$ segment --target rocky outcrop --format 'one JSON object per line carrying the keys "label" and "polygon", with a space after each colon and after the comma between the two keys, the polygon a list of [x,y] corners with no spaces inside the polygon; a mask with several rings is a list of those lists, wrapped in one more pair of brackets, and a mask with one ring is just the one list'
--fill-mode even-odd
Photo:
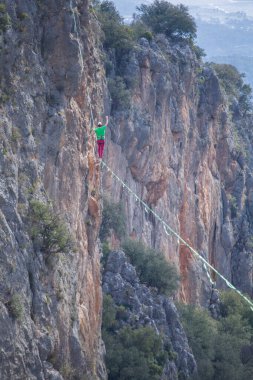
{"label": "rocky outcrop", "polygon": [[[10,21],[6,31],[0,34],[1,117],[0,122],[1,145],[0,150],[0,226],[1,278],[0,305],[1,309],[0,328],[0,379],[102,379],[106,377],[103,362],[103,347],[100,335],[101,317],[100,256],[97,241],[101,210],[99,195],[100,177],[94,153],[94,140],[91,132],[88,93],[91,99],[103,89],[103,69],[100,63],[100,51],[95,48],[100,29],[89,14],[88,1],[46,0],[19,1],[5,0],[4,4]],[[52,202],[54,208],[67,223],[76,245],[74,252],[56,255],[46,262],[44,253],[35,249],[31,239],[28,224],[30,209],[29,205],[32,198],[44,203]],[[93,105],[94,115],[102,108],[99,98]]]}
{"label": "rocky outcrop", "polygon": [[172,358],[168,359],[164,369],[162,379],[166,380],[189,379],[192,374],[196,372],[196,364],[192,353],[189,347],[185,333],[179,319],[178,313],[172,300],[164,296],[158,295],[155,289],[152,290],[145,285],[141,284],[134,267],[128,261],[123,251],[116,251],[109,254],[103,275],[103,290],[105,294],[111,295],[114,301],[118,305],[126,306],[123,325],[129,325],[135,328],[142,326],[150,326],[159,334],[163,337],[163,340],[166,344],[171,346],[174,353],[174,361]]}
{"label": "rocky outcrop", "polygon": [[[214,72],[210,67],[202,65],[188,45],[169,41],[162,36],[157,36],[150,42],[141,38],[139,45],[130,53],[128,63],[122,70],[122,76],[131,88],[131,106],[127,111],[115,110],[111,126],[111,138],[106,150],[106,159],[109,165],[115,172],[192,246],[196,248],[205,258],[238,287],[251,295],[252,289],[252,248],[247,242],[251,241],[253,229],[250,213],[252,201],[252,150],[249,143],[251,139],[249,130],[250,118],[239,116],[238,120],[233,120],[227,98]],[[122,200],[126,207],[128,230],[129,234],[143,240],[149,245],[162,250],[168,259],[175,263],[181,274],[182,282],[179,298],[185,302],[200,303],[208,307],[212,291],[210,282],[205,269],[185,246],[181,245],[174,237],[165,235],[161,224],[155,220],[106,172],[104,176],[104,189],[115,199]],[[223,283],[212,273],[210,274],[219,287],[224,287]]]}

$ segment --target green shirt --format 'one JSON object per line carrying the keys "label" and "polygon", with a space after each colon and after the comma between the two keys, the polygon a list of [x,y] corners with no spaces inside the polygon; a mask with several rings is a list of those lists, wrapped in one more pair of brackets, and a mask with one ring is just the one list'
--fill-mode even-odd
{"label": "green shirt", "polygon": [[97,128],[95,128],[95,132],[97,137],[97,140],[103,139],[104,141],[105,137],[106,127],[105,125]]}

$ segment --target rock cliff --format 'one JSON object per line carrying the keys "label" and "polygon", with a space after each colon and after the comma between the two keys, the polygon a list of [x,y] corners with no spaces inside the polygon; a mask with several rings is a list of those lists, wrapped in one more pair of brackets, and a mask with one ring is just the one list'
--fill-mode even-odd
{"label": "rock cliff", "polygon": [[[96,119],[110,105],[101,54],[100,29],[87,0],[2,0],[0,4],[0,226],[1,279],[0,288],[0,367],[1,379],[88,379],[106,379],[103,357],[104,349],[101,337],[101,319],[102,297],[98,232],[101,219],[101,169],[96,163],[94,138],[90,105]],[[111,168],[176,230],[237,286],[250,294],[252,290],[252,216],[253,212],[252,169],[253,165],[251,119],[241,117],[240,112],[233,118],[225,95],[214,72],[209,67],[203,67],[187,44],[170,42],[160,35],[150,42],[143,38],[132,50],[121,72],[131,92],[131,104],[127,111],[113,109],[105,158]],[[181,300],[208,305],[212,290],[205,269],[172,237],[166,237],[160,225],[131,199],[106,171],[103,178],[103,190],[117,200],[122,200],[126,208],[128,233],[163,251],[166,257],[176,264],[181,273],[182,283],[179,296]],[[31,205],[34,200],[54,211],[54,215],[67,225],[75,245],[71,251],[49,255],[38,245],[30,224],[31,216]],[[190,373],[195,364],[180,326],[180,334],[173,337],[176,351],[177,340],[182,338],[183,353],[178,352],[180,358],[190,364],[175,363]],[[170,314],[179,323],[173,304],[159,299],[158,304],[164,319]]]}
{"label": "rock cliff", "polygon": [[[162,36],[157,36],[150,42],[143,38],[129,56],[129,60],[122,69],[122,76],[131,90],[131,106],[126,111],[115,109],[111,126],[111,138],[107,147],[106,158],[110,167],[141,197],[188,242],[224,275],[243,291],[252,294],[252,248],[250,242],[252,238],[251,210],[252,206],[252,150],[250,146],[252,139],[251,125],[253,120],[239,112],[232,111],[227,97],[214,71],[208,66],[201,64],[187,43],[174,43],[167,40]],[[134,237],[140,238],[150,245],[163,251],[167,258],[176,264],[181,274],[182,282],[179,298],[186,302],[199,303],[208,307],[211,291],[210,282],[205,269],[191,254],[187,248],[179,244],[175,238],[166,236],[163,230],[163,226],[156,221],[127,194],[123,192],[122,186],[114,181],[107,171],[104,176],[104,189],[108,191],[114,199],[122,200],[126,206],[128,233]],[[211,274],[218,287],[225,286]]]}
{"label": "rock cliff", "polygon": [[[100,221],[101,207],[99,196],[100,174],[96,166],[93,137],[91,130],[88,96],[92,97],[100,93],[103,83],[103,69],[100,63],[100,52],[98,48],[99,29],[94,20],[89,16],[88,1],[69,1],[65,0],[47,1],[17,1],[7,0],[1,3],[1,20],[0,43],[1,112],[0,127],[1,140],[0,157],[0,224],[1,278],[0,367],[1,379],[66,379],[70,378],[89,379],[106,378],[102,357],[104,351],[100,336],[101,316],[100,257],[97,239]],[[54,255],[46,262],[44,253],[34,247],[28,226],[30,204],[33,199],[45,204],[52,202],[55,213],[59,213],[66,222],[76,244],[74,252]],[[99,97],[94,106],[94,114],[102,109]]]}

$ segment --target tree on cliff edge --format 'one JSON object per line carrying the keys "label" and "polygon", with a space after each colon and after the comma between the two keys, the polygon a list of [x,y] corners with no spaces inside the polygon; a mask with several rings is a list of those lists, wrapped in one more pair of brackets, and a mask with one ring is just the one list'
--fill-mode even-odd
{"label": "tree on cliff edge", "polygon": [[193,18],[189,13],[187,7],[182,4],[174,5],[163,0],[156,0],[150,5],[143,4],[136,8],[140,13],[140,18],[145,24],[151,28],[154,33],[164,33],[168,37],[174,37],[188,38],[192,39],[196,37],[196,30],[197,32],[196,24]]}

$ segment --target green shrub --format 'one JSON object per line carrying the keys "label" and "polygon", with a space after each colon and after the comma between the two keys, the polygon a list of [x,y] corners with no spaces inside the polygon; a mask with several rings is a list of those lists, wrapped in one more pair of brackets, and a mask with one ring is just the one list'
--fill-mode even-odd
{"label": "green shrub", "polygon": [[0,104],[4,104],[7,103],[10,99],[10,95],[2,90],[0,94]]}
{"label": "green shrub", "polygon": [[103,326],[102,331],[106,349],[106,364],[108,371],[108,380],[160,380],[162,372],[167,356],[163,346],[161,337],[155,333],[153,329],[149,327],[142,327],[135,329],[128,326],[119,329],[119,322],[115,319],[121,316],[125,319],[125,314],[122,314],[122,306],[116,306],[111,297],[107,295],[104,297],[103,312]]}
{"label": "green shrub", "polygon": [[146,38],[149,41],[151,41],[153,37],[152,33],[146,25],[141,20],[137,19],[136,19],[132,22],[131,27],[133,31],[133,34],[136,40],[137,40],[142,37]]}
{"label": "green shrub", "polygon": [[104,1],[96,6],[96,11],[104,33],[104,39],[103,44],[106,49],[114,49],[117,62],[121,62],[122,58],[126,54],[132,49],[133,45],[133,36],[132,29],[128,26],[124,24],[123,19],[120,15],[112,1]]}
{"label": "green shrub", "polygon": [[12,127],[12,135],[11,140],[12,138],[12,142],[16,143],[17,142],[21,139],[21,135],[19,129],[14,127],[13,129]]}
{"label": "green shrub", "polygon": [[240,90],[239,101],[239,105],[243,115],[247,114],[248,112],[252,112],[252,91],[251,86],[247,84],[243,84]]}
{"label": "green shrub", "polygon": [[108,199],[104,199],[103,205],[102,224],[101,222],[100,233],[100,239],[104,242],[106,238],[110,235],[110,230],[113,230],[119,239],[121,239],[125,236],[125,232],[126,228],[125,219],[126,219],[123,207],[121,203],[114,203]]}
{"label": "green shrub", "polygon": [[[237,205],[237,201],[235,197],[231,194],[229,194],[227,198],[228,198],[229,203],[231,211],[231,217],[234,218],[237,216],[238,207]],[[236,148],[239,150],[241,145],[240,143],[240,139],[237,130],[233,130],[233,135]]]}
{"label": "green shrub", "polygon": [[66,363],[64,364],[63,364],[59,371],[63,376],[66,379],[75,379],[75,376],[76,372],[74,368],[72,367],[70,363]]}
{"label": "green shrub", "polygon": [[153,36],[151,32],[150,31],[146,31],[139,37],[144,37],[145,38],[150,42],[153,38]]}
{"label": "green shrub", "polygon": [[221,83],[221,84],[228,95],[236,96],[238,99],[240,90],[243,84],[243,77],[233,65],[227,64],[218,64],[212,63],[212,67],[213,67]]}
{"label": "green shrub", "polygon": [[215,71],[219,79],[221,84],[230,100],[233,100],[233,98],[237,98],[241,113],[244,115],[248,113],[248,112],[252,110],[252,90],[250,86],[244,83],[245,74],[241,74],[233,65],[227,64],[218,64],[212,63],[211,66]]}
{"label": "green shrub", "polygon": [[131,240],[127,240],[123,245],[123,249],[129,258],[132,264],[136,269],[141,281],[148,286],[155,287],[158,289],[158,292],[168,295],[170,295],[177,290],[179,282],[179,277],[176,270],[175,266],[167,262],[162,253],[146,247],[140,242],[135,241]]}
{"label": "green shrub", "polygon": [[108,257],[111,251],[111,249],[110,249],[108,241],[104,241],[102,244],[102,249],[101,264],[103,268],[106,265]]}
{"label": "green shrub", "polygon": [[32,200],[30,203],[29,217],[30,233],[32,239],[36,247],[47,255],[55,254],[59,252],[64,252],[66,253],[74,249],[74,244],[65,222],[61,220],[60,214],[54,212],[54,211],[49,205],[37,200]]}
{"label": "green shrub", "polygon": [[21,320],[23,318],[24,314],[24,307],[21,296],[17,293],[14,293],[11,297],[11,298],[8,304],[8,308],[13,317],[17,319],[17,320]]}
{"label": "green shrub", "polygon": [[112,111],[117,111],[129,109],[130,105],[130,92],[126,87],[126,85],[122,77],[118,76],[114,77],[116,78],[109,78],[108,81],[108,86],[112,101]]}
{"label": "green shrub", "polygon": [[115,328],[116,320],[116,306],[111,296],[109,295],[104,295],[103,298],[103,324],[102,326],[105,331],[110,331],[114,329]]}
{"label": "green shrub", "polygon": [[217,335],[217,322],[210,317],[207,312],[199,308],[192,306],[185,305],[181,305],[179,309],[180,310],[183,323],[189,342],[189,344],[193,351],[198,367],[198,376],[196,376],[197,379],[214,380],[214,370],[212,362],[214,359],[215,351],[215,347],[214,342]]}
{"label": "green shrub", "polygon": [[150,5],[143,4],[138,7],[137,8],[140,14],[140,18],[147,26],[151,28],[154,33],[164,33],[168,37],[177,37],[191,39],[196,37],[196,26],[195,22],[193,18],[189,13],[187,7],[182,4],[174,5],[164,0],[156,0]]}
{"label": "green shrub", "polygon": [[199,47],[198,45],[192,44],[192,46],[191,46],[193,51],[196,55],[197,59],[201,59],[201,58],[206,56],[205,50]]}
{"label": "green shrub", "polygon": [[6,5],[2,3],[0,3],[0,32],[5,32],[7,29],[11,27],[11,20],[9,15],[6,10]]}
{"label": "green shrub", "polygon": [[252,362],[243,364],[241,354],[242,347],[250,346],[253,333],[253,319],[252,312],[239,296],[234,292],[228,291],[221,294],[221,318],[217,320],[212,319],[207,312],[199,308],[185,305],[180,307],[182,319],[188,339],[198,365],[198,375],[195,379],[202,380],[202,379],[209,380],[245,380],[249,378],[248,373],[252,374],[253,369]]}
{"label": "green shrub", "polygon": [[25,12],[20,12],[22,13],[18,13],[17,18],[18,16],[18,19],[22,21],[29,18],[29,15]]}

